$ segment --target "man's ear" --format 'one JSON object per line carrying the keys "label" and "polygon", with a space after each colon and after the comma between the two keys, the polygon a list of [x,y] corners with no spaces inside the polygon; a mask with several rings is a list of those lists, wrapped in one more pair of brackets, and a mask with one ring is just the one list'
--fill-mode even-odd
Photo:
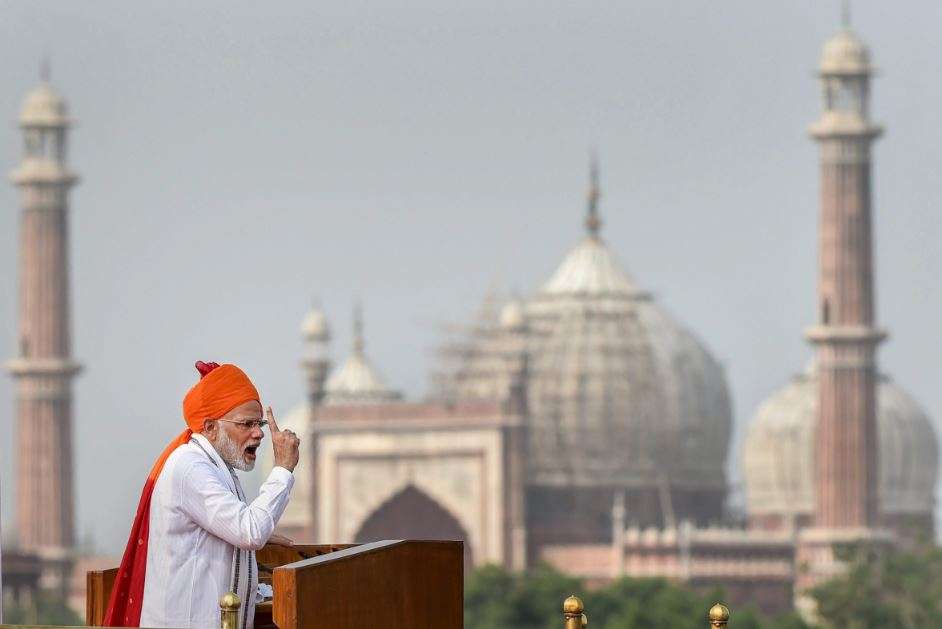
{"label": "man's ear", "polygon": [[213,419],[205,419],[203,426],[203,433],[208,433],[212,434],[216,430],[217,426],[217,422]]}

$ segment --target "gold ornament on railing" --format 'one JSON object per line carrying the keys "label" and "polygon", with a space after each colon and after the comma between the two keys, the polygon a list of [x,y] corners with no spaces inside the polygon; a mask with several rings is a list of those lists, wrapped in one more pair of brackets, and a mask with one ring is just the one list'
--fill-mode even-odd
{"label": "gold ornament on railing", "polygon": [[565,600],[563,604],[564,622],[564,629],[580,629],[588,625],[588,621],[584,611],[584,606],[582,600],[574,595],[572,595]]}
{"label": "gold ornament on railing", "polygon": [[239,612],[241,604],[240,598],[234,593],[230,592],[223,595],[219,602],[221,614],[220,629],[239,629]]}
{"label": "gold ornament on railing", "polygon": [[715,603],[708,612],[708,616],[711,629],[726,629],[730,615],[729,609],[724,605],[720,603]]}

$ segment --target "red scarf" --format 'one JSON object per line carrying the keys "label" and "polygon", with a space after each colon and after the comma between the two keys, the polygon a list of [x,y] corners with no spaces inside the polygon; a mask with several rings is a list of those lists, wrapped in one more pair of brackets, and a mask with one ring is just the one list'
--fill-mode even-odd
{"label": "red scarf", "polygon": [[138,627],[141,617],[146,570],[151,500],[156,481],[169,455],[179,446],[189,442],[192,432],[189,427],[167,446],[155,463],[144,485],[125,551],[111,593],[103,624],[106,627]]}

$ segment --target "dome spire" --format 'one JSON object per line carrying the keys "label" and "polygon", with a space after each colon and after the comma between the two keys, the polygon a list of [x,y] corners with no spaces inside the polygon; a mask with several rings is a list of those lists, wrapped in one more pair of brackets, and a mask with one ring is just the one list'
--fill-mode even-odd
{"label": "dome spire", "polygon": [[842,27],[846,30],[850,30],[851,18],[851,9],[849,0],[842,0],[841,11],[841,19]]}
{"label": "dome spire", "polygon": [[588,235],[593,238],[597,238],[601,227],[601,220],[598,213],[598,203],[600,196],[598,180],[598,160],[597,151],[593,148],[590,152],[589,185],[587,196],[587,213],[585,224]]}
{"label": "dome spire", "polygon": [[51,78],[51,65],[48,53],[41,58],[39,71],[40,79],[42,83],[49,83]]}
{"label": "dome spire", "polygon": [[353,316],[353,353],[360,356],[364,355],[365,345],[363,326],[363,310],[362,301],[358,298],[355,302]]}
{"label": "dome spire", "polygon": [[331,375],[325,386],[326,393],[325,404],[363,404],[395,401],[401,399],[401,393],[388,387],[384,380],[373,366],[365,354],[365,347],[363,327],[362,301],[358,298],[354,301],[353,316],[353,347],[350,355],[340,369]]}

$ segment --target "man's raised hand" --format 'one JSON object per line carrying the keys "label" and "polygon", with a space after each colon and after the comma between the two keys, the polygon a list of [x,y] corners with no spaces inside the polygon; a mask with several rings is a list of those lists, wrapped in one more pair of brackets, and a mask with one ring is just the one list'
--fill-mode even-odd
{"label": "man's raised hand", "polygon": [[280,430],[275,420],[271,407],[266,408],[266,416],[270,428],[273,450],[274,465],[282,467],[292,472],[295,468],[299,460],[299,448],[300,440],[294,432],[290,430]]}

